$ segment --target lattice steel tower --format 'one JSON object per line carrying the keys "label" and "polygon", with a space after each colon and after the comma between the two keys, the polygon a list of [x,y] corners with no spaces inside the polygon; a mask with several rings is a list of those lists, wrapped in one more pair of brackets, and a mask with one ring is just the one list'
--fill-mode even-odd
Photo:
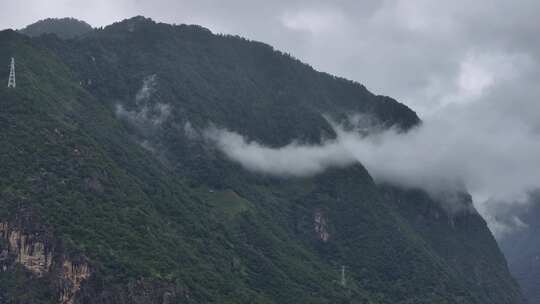
{"label": "lattice steel tower", "polygon": [[346,267],[347,266],[343,265],[341,267],[341,277],[340,284],[344,287],[345,287],[347,283],[345,273]]}
{"label": "lattice steel tower", "polygon": [[8,82],[8,88],[15,88],[16,86],[15,69],[15,60],[12,56],[11,61],[10,68],[10,72]]}

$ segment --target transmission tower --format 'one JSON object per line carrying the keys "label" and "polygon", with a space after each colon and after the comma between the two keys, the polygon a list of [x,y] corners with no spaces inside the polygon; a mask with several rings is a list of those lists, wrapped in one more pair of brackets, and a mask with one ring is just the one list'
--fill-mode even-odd
{"label": "transmission tower", "polygon": [[347,282],[346,283],[345,270],[346,269],[345,265],[342,265],[341,268],[341,280],[340,282],[343,287],[345,287]]}
{"label": "transmission tower", "polygon": [[15,88],[16,86],[15,69],[15,60],[12,56],[11,61],[10,68],[10,72],[8,82],[8,88]]}

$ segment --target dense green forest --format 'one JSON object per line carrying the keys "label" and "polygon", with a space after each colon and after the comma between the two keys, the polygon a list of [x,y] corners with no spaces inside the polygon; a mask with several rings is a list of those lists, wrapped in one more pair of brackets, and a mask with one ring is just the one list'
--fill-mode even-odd
{"label": "dense green forest", "polygon": [[[17,58],[17,89],[0,88],[0,260],[0,303],[412,303],[521,303],[520,291],[507,270],[506,263],[482,218],[476,212],[449,213],[423,191],[376,184],[362,164],[328,170],[310,178],[282,178],[246,171],[201,137],[200,132],[211,125],[227,128],[272,147],[280,147],[295,140],[314,144],[336,135],[323,114],[343,121],[351,112],[374,116],[384,128],[395,127],[405,132],[421,123],[415,112],[389,97],[374,95],[358,83],[323,73],[265,44],[231,36],[215,35],[201,26],[160,24],[139,16],[66,40],[52,34],[32,38],[10,30],[0,32],[0,59]],[[470,197],[464,194],[461,203],[471,205]],[[7,82],[7,74],[0,74],[0,82]]]}

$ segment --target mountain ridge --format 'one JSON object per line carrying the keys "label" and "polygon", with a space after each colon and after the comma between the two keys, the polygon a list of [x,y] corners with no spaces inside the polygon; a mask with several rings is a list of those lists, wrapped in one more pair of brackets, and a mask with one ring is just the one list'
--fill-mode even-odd
{"label": "mountain ridge", "polygon": [[[8,166],[0,168],[1,222],[17,228],[4,229],[0,250],[7,257],[0,261],[7,270],[0,273],[0,300],[22,303],[122,303],[284,303],[520,303],[520,295],[483,220],[476,214],[457,215],[453,225],[437,202],[424,194],[406,195],[398,189],[379,187],[362,165],[331,169],[311,178],[278,178],[246,171],[203,140],[191,137],[187,122],[196,132],[212,122],[277,148],[294,140],[321,141],[321,134],[332,137],[332,130],[320,113],[343,118],[352,111],[376,116],[387,127],[414,128],[420,121],[414,112],[392,100],[375,96],[360,85],[320,73],[264,45],[237,38],[212,35],[196,27],[162,25],[133,19],[66,41],[53,36],[25,37],[11,31],[0,32],[0,59],[16,55],[19,80],[16,91],[0,88],[2,141],[0,155]],[[444,256],[429,231],[430,224],[438,227],[439,234],[457,240],[456,250]],[[468,246],[479,249],[474,273],[454,269],[453,260],[465,258]],[[8,242],[11,235],[27,240],[32,248],[50,248],[35,256]],[[44,259],[50,254],[54,258],[42,276],[36,276],[29,261]],[[473,226],[484,247],[477,247],[468,236]],[[347,286],[339,285],[341,265],[346,265]],[[65,262],[78,265],[73,272],[63,271]],[[35,216],[35,227],[22,219]],[[430,220],[418,222],[416,213]]]}
{"label": "mountain ridge", "polygon": [[63,39],[70,39],[90,32],[94,29],[87,23],[83,21],[73,18],[48,18],[46,19],[40,20],[23,28],[17,31],[30,37],[34,37],[46,34],[54,34]]}

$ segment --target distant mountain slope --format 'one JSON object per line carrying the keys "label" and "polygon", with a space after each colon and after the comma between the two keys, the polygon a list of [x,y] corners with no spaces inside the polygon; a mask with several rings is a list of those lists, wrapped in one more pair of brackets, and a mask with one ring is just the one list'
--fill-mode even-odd
{"label": "distant mountain slope", "polygon": [[[472,204],[471,197],[467,194],[462,194],[458,197],[454,197],[453,201],[459,201],[463,206],[462,210],[450,215],[439,204],[433,204],[433,200],[425,193],[419,190],[404,190],[389,186],[383,186],[385,197],[395,207],[397,212],[404,217],[413,228],[441,258],[445,260],[453,271],[459,273],[462,278],[462,283],[468,285],[478,285],[481,293],[495,287],[493,278],[499,281],[505,281],[504,285],[516,286],[515,282],[508,274],[505,258],[498,248],[495,240],[491,235],[485,222],[475,210],[471,212]],[[521,303],[524,298],[516,296],[517,291],[513,294],[500,294],[490,293],[490,302]]]}
{"label": "distant mountain slope", "polygon": [[517,214],[521,222],[521,229],[505,237],[500,241],[501,249],[507,258],[510,270],[519,283],[525,296],[530,304],[540,303],[540,291],[538,287],[540,283],[540,223],[539,219],[540,215],[540,190],[531,194],[529,207]]}
{"label": "distant mountain slope", "polygon": [[[483,220],[475,213],[447,215],[438,203],[420,191],[411,193],[391,187],[379,187],[361,165],[329,170],[311,178],[279,178],[249,172],[230,161],[200,134],[211,124],[238,132],[270,146],[280,146],[295,140],[315,142],[336,136],[323,114],[342,121],[350,114],[370,115],[387,127],[394,126],[405,131],[421,123],[414,112],[391,98],[373,95],[360,84],[322,73],[264,44],[230,36],[217,36],[198,26],[171,26],[136,17],[67,41],[50,35],[32,39],[10,31],[0,32],[0,58],[17,57],[17,89],[0,88],[0,163],[0,221],[0,303],[463,303],[520,303],[521,296]],[[345,266],[345,283],[341,276],[341,266]],[[0,75],[0,81],[7,81],[7,75]]]}
{"label": "distant mountain slope", "polygon": [[55,34],[59,37],[64,39],[73,38],[84,34],[92,31],[92,27],[88,23],[72,18],[46,18],[48,19],[40,20],[18,31],[26,35],[33,37],[39,36],[45,34]]}

